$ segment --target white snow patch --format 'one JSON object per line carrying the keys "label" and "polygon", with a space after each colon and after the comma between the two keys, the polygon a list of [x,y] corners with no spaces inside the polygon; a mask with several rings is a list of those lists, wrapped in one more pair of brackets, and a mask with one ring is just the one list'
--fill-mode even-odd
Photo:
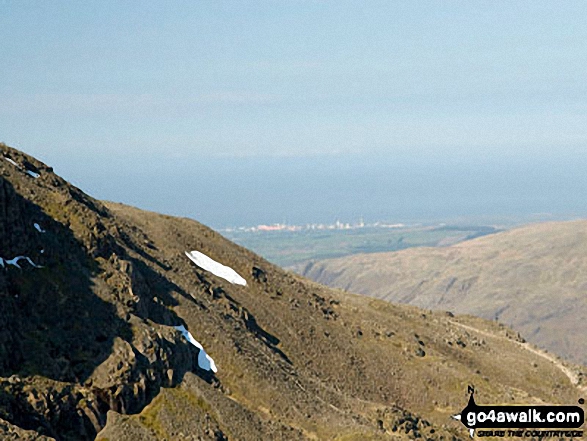
{"label": "white snow patch", "polygon": [[3,267],[1,268],[5,268],[5,266],[4,259],[0,257],[0,265]]}
{"label": "white snow patch", "polygon": [[208,371],[212,370],[215,374],[217,372],[217,368],[214,361],[205,351],[202,345],[198,341],[194,339],[190,332],[182,325],[178,326],[174,326],[175,329],[181,332],[185,339],[200,350],[198,357],[198,363],[201,368]]}
{"label": "white snow patch", "polygon": [[[21,165],[20,165],[16,162],[10,158],[6,156],[4,156],[4,159],[19,169],[23,170],[22,169]],[[40,174],[30,170],[25,170],[26,173],[32,177],[36,179],[36,178],[40,177]]]}
{"label": "white snow patch", "polygon": [[247,285],[246,280],[230,267],[220,264],[204,254],[197,251],[193,251],[189,252],[185,252],[186,256],[198,266],[205,270],[210,272],[234,284],[245,286]]}
{"label": "white snow patch", "polygon": [[25,260],[29,262],[34,268],[43,268],[43,267],[34,263],[29,257],[25,256],[18,256],[12,259],[7,259],[0,258],[1,259],[2,259],[2,267],[5,267],[5,264],[12,265],[20,269],[22,269],[18,263],[21,260]]}
{"label": "white snow patch", "polygon": [[37,223],[35,223],[33,224],[35,229],[40,233],[45,233],[46,231]]}
{"label": "white snow patch", "polygon": [[10,158],[9,158],[5,156],[4,155],[4,159],[16,167],[20,169],[21,168],[20,165]]}
{"label": "white snow patch", "polygon": [[[10,158],[6,156],[4,156],[4,159],[19,169],[23,170],[22,169],[21,165],[20,165],[16,162]],[[25,170],[26,173],[32,177],[36,179],[36,178],[40,177],[40,174],[36,172],[29,170]]]}

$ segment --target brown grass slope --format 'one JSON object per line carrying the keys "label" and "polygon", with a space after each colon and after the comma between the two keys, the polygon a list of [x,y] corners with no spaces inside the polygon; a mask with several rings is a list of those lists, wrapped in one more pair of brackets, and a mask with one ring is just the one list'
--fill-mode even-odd
{"label": "brown grass slope", "polygon": [[539,224],[523,227],[443,248],[420,248],[391,253],[360,255],[309,264],[301,271],[304,275],[321,283],[393,302],[407,303],[425,308],[449,310],[462,314],[472,314],[489,319],[497,319],[518,331],[530,341],[559,355],[579,363],[587,364],[587,248],[587,221],[574,221]]}
{"label": "brown grass slope", "polygon": [[[479,403],[575,403],[582,392],[557,365],[520,345],[516,334],[501,325],[470,317],[456,317],[353,295],[321,286],[278,268],[195,221],[156,214],[121,205],[96,201],[55,175],[49,167],[11,148],[0,146],[0,258],[27,255],[44,268],[34,268],[22,261],[22,269],[9,266],[0,270],[0,439],[196,440],[414,439],[451,440],[467,438],[465,429],[449,417],[465,407],[467,384],[477,386]],[[249,282],[246,287],[233,285],[195,266],[183,255],[185,250],[198,250],[233,268]],[[172,327],[183,323],[216,361],[218,374],[202,371],[196,363],[197,353]],[[568,365],[569,372],[580,378],[579,368]],[[41,174],[37,180],[26,173],[28,169]],[[35,231],[33,223],[38,222],[47,233]],[[1,157],[10,157],[18,167]]]}

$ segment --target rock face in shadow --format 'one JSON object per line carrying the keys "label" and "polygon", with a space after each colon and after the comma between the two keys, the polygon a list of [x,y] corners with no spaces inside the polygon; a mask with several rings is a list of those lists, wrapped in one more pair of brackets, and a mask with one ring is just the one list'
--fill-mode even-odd
{"label": "rock face in shadow", "polygon": [[[0,182],[0,255],[5,263],[0,275],[0,378],[1,417],[22,428],[61,439],[93,439],[105,423],[106,412],[110,409],[124,413],[139,412],[158,393],[160,388],[177,384],[186,372],[195,370],[192,351],[170,326],[183,322],[171,311],[154,300],[149,283],[156,285],[159,297],[164,299],[170,287],[162,285],[148,267],[127,252],[129,240],[124,230],[115,224],[106,208],[55,176],[42,165],[34,166],[34,160],[10,149],[2,158]],[[18,256],[28,257],[35,265],[23,259],[17,261],[18,266],[8,263]],[[35,179],[24,172],[33,168],[41,174]],[[4,159],[8,156],[23,168],[17,167]]]}
{"label": "rock face in shadow", "polygon": [[[161,440],[206,439],[218,440],[395,439],[465,440],[469,434],[449,416],[461,411],[466,402],[467,384],[478,385],[480,397],[488,403],[575,402],[578,389],[561,369],[548,360],[520,347],[512,331],[495,323],[393,305],[329,289],[279,269],[195,221],[146,212],[125,205],[96,201],[55,174],[51,168],[16,150],[0,144],[0,278],[0,439],[61,440]],[[247,278],[247,286],[234,285],[194,265],[183,252],[196,249]],[[173,327],[183,325],[214,360],[219,372],[204,371],[197,362],[199,352]],[[580,368],[568,366],[581,379]]]}

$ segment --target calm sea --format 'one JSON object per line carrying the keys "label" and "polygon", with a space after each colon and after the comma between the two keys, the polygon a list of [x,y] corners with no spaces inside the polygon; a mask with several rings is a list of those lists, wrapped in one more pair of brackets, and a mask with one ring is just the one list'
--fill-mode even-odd
{"label": "calm sea", "polygon": [[547,158],[517,156],[508,158],[447,158],[437,155],[416,159],[404,157],[240,158],[236,159],[160,158],[137,158],[133,161],[110,159],[96,163],[92,171],[73,169],[60,171],[79,186],[98,198],[123,202],[156,211],[191,217],[216,228],[285,222],[295,224],[342,221],[355,222],[362,216],[367,223],[382,220],[397,222],[470,221],[483,223],[511,219],[515,220],[556,219],[587,217],[586,197],[587,193],[587,161],[584,157],[551,155]]}

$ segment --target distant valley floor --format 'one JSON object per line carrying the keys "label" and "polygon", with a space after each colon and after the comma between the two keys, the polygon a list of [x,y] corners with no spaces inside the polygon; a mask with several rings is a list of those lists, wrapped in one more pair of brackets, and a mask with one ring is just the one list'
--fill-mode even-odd
{"label": "distant valley floor", "polygon": [[252,250],[279,266],[292,269],[299,272],[307,262],[311,261],[341,257],[362,253],[371,253],[396,251],[419,246],[437,247],[448,246],[453,244],[502,231],[505,227],[487,226],[459,226],[438,224],[433,225],[376,226],[348,229],[334,229],[291,231],[239,231],[221,232],[224,236],[240,245]]}

